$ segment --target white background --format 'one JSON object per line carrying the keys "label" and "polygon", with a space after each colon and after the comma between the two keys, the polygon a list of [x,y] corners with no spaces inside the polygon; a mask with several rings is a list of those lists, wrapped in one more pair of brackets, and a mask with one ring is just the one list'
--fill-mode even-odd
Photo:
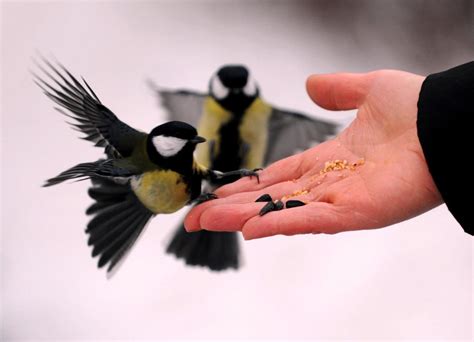
{"label": "white background", "polygon": [[[102,152],[79,139],[32,81],[28,69],[37,70],[31,59],[37,50],[57,58],[75,74],[83,75],[104,103],[124,121],[147,131],[165,118],[144,81],[149,76],[161,85],[205,90],[211,73],[219,66],[233,61],[249,65],[267,100],[278,105],[348,122],[349,113],[329,113],[313,105],[304,91],[304,81],[309,74],[342,71],[362,72],[380,68],[395,68],[424,74],[439,71],[473,58],[473,16],[465,13],[473,6],[462,7],[463,2],[387,2],[250,2],[168,2],[2,3],[2,315],[2,339],[223,338],[343,338],[362,339],[411,338],[470,339],[472,335],[472,237],[465,234],[444,206],[411,220],[385,229],[324,236],[277,237],[243,243],[245,266],[237,272],[213,273],[203,269],[189,268],[163,252],[167,239],[184,212],[155,218],[119,272],[109,281],[90,256],[83,230],[88,219],[83,212],[90,202],[86,192],[87,182],[40,188],[44,180],[79,162],[95,160]],[[435,11],[428,4],[447,6]],[[460,176],[469,178],[467,169]]]}

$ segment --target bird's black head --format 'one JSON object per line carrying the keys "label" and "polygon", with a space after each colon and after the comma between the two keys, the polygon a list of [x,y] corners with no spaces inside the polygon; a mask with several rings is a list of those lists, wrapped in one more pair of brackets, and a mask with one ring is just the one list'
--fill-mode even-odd
{"label": "bird's black head", "polygon": [[196,145],[206,141],[203,137],[198,136],[197,131],[194,127],[186,123],[178,121],[171,121],[154,128],[147,137],[147,152],[151,161],[163,168],[170,169],[185,174],[192,170],[193,159],[193,155]]}
{"label": "bird's black head", "polygon": [[214,99],[226,109],[234,113],[241,113],[250,106],[253,101],[258,97],[259,93],[258,87],[255,81],[251,76],[247,68],[242,65],[226,65],[221,67],[211,79],[209,85],[209,93]]}

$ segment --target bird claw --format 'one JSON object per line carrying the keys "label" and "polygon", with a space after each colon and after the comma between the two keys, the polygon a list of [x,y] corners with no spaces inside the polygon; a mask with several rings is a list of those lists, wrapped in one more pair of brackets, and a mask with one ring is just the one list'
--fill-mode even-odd
{"label": "bird claw", "polygon": [[216,194],[212,193],[204,193],[197,197],[195,201],[196,201],[197,204],[200,204],[211,200],[218,199],[218,197]]}
{"label": "bird claw", "polygon": [[242,178],[243,177],[248,177],[252,178],[254,175],[257,179],[257,182],[260,183],[259,176],[260,175],[256,172],[264,169],[262,168],[256,168],[252,170],[242,169],[240,170]]}
{"label": "bird claw", "polygon": [[260,183],[259,174],[256,172],[262,170],[261,168],[257,168],[252,170],[244,169],[240,169],[232,171],[226,172],[213,171],[212,174],[211,174],[214,180],[224,180],[231,179],[231,177],[254,177],[254,175],[257,179],[258,183]]}

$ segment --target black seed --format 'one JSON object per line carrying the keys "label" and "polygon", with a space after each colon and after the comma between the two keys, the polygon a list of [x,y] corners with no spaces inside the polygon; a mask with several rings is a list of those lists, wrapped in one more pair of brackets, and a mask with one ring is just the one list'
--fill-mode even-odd
{"label": "black seed", "polygon": [[265,194],[261,196],[254,202],[267,202],[272,201],[272,197],[269,194]]}
{"label": "black seed", "polygon": [[284,207],[284,205],[282,201],[278,200],[275,204],[275,210],[274,208],[275,212],[277,210],[282,210]]}
{"label": "black seed", "polygon": [[275,205],[274,203],[270,201],[271,202],[267,202],[264,207],[260,210],[259,215],[262,216],[270,212],[275,210]]}
{"label": "black seed", "polygon": [[286,208],[291,208],[303,206],[307,203],[305,203],[303,202],[298,200],[290,200],[286,202]]}

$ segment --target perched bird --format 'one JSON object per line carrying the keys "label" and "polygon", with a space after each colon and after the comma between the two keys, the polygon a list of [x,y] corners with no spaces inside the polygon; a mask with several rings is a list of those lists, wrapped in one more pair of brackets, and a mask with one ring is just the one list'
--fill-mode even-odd
{"label": "perched bird", "polygon": [[44,60],[50,71],[40,66],[41,70],[54,82],[50,84],[35,75],[35,81],[49,98],[61,107],[56,109],[76,122],[71,125],[81,132],[86,134],[85,139],[105,148],[106,158],[79,164],[46,181],[45,186],[51,186],[72,179],[91,179],[93,187],[89,189],[89,195],[96,201],[87,210],[87,214],[94,215],[88,224],[86,231],[89,235],[88,244],[93,246],[92,256],[99,256],[98,267],[108,264],[108,272],[115,267],[133,245],[149,220],[157,214],[172,213],[195,200],[201,201],[216,198],[213,194],[201,194],[201,181],[205,179],[215,182],[223,179],[244,176],[258,176],[255,171],[239,170],[224,173],[207,168],[196,162],[193,156],[196,145],[205,141],[190,124],[178,121],[167,122],[152,129],[149,134],[138,131],[118,119],[99,99],[83,78],[83,85],[60,64],[56,67]]}
{"label": "perched bird", "polygon": [[[286,157],[326,140],[337,132],[337,124],[275,107],[261,99],[259,87],[245,66],[241,65],[226,65],[217,70],[209,81],[208,94],[187,90],[172,90],[164,89],[150,82],[171,119],[186,121],[198,126],[198,133],[209,141],[208,146],[198,146],[196,159],[207,167],[225,171],[243,167],[251,169],[262,167],[282,158]],[[202,231],[186,235],[183,224],[177,230],[167,248],[167,252],[184,259],[187,264],[206,266],[214,270],[239,267],[239,248],[236,233],[226,233]],[[209,186],[211,190],[229,180],[210,181]]]}

